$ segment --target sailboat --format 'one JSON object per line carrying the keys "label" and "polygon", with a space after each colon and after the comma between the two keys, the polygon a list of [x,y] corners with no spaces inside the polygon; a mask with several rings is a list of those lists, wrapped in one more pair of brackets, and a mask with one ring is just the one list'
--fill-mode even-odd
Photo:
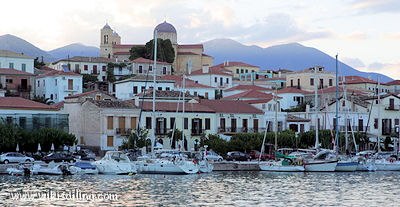
{"label": "sailboat", "polygon": [[[277,93],[276,92],[274,96],[275,104],[275,118],[274,122],[275,122],[274,126],[275,136],[275,158],[281,158],[281,160],[277,161],[271,161],[260,163],[259,161],[259,167],[261,171],[282,172],[301,172],[305,170],[304,166],[300,165],[303,164],[295,161],[296,157],[290,156],[286,156],[282,154],[277,152],[277,112],[278,108],[277,101],[277,96],[276,98]],[[267,130],[265,130],[261,150],[260,156],[263,154]]]}
{"label": "sailboat", "polygon": [[[174,150],[166,152],[160,151],[156,153],[154,152],[155,130],[154,128],[152,136],[151,148],[152,156],[148,157],[137,158],[140,159],[136,163],[138,173],[145,174],[193,174],[198,172],[199,168],[197,164],[190,160],[189,160],[179,151]],[[156,127],[155,118],[155,102],[156,76],[157,46],[157,30],[154,30],[154,42],[153,77],[153,111],[152,120],[153,122],[152,126]],[[184,111],[184,104],[183,106],[183,113]]]}
{"label": "sailboat", "polygon": [[[304,162],[305,171],[314,172],[334,172],[337,165],[338,160],[337,160],[336,156],[332,156],[333,152],[332,154],[329,150],[321,150],[320,152],[316,154],[313,158],[309,159],[305,159]],[[319,120],[318,115],[318,96],[317,92],[318,88],[318,84],[314,84],[315,88],[315,114],[316,112],[315,119],[315,134],[316,138],[315,143],[315,147],[318,151],[319,149],[319,128],[318,124]],[[314,67],[314,71],[315,75],[314,79],[318,81],[317,74],[317,67]]]}

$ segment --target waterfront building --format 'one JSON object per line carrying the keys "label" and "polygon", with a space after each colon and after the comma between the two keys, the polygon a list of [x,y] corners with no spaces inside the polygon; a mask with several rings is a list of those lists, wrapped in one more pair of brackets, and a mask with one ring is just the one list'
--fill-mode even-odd
{"label": "waterfront building", "polygon": [[0,68],[7,69],[14,69],[19,71],[26,72],[32,74],[34,73],[34,58],[28,56],[23,54],[24,53],[18,53],[6,50],[0,50]]}
{"label": "waterfront building", "polygon": [[280,102],[281,103],[280,106],[281,109],[291,109],[296,107],[305,103],[305,94],[309,94],[311,92],[304,91],[300,89],[293,87],[287,87],[289,88],[284,88],[277,91],[278,95],[282,98]]}
{"label": "waterfront building", "polygon": [[232,82],[233,76],[231,71],[215,67],[203,66],[202,69],[193,71],[186,76],[197,83],[198,83],[212,87],[221,92],[224,88],[228,88],[232,87]]}
{"label": "waterfront building", "polygon": [[14,69],[10,68],[0,68],[0,89],[4,90],[7,96],[17,96],[29,99],[33,97],[34,89],[34,74]]}
{"label": "waterfront building", "polygon": [[49,105],[33,101],[19,97],[0,97],[0,121],[8,124],[12,124],[20,127],[23,129],[31,131],[42,128],[53,128],[62,130],[68,133],[69,127],[69,123],[68,114],[61,111],[58,105]]}
{"label": "waterfront building", "polygon": [[389,86],[389,91],[391,91],[391,92],[396,94],[400,94],[400,80],[393,80],[395,81],[391,81],[385,84],[388,88]]}
{"label": "waterfront building", "polygon": [[[368,92],[378,93],[378,81],[373,80],[368,78],[357,76],[345,76],[345,77],[344,81],[341,77],[340,85],[345,84],[347,89],[353,89],[360,90]],[[379,93],[386,93],[393,92],[393,90],[391,86],[389,84],[389,86],[384,83],[380,83],[379,89]]]}
{"label": "waterfront building", "polygon": [[201,84],[194,81],[188,78],[185,78],[185,87],[183,90],[183,77],[181,76],[172,75],[168,75],[163,77],[164,80],[171,80],[175,81],[175,89],[173,89],[177,91],[181,91],[185,90],[188,94],[193,96],[195,97],[199,97],[207,99],[216,99],[216,91],[213,87]]}
{"label": "waterfront building", "polygon": [[[169,39],[171,42],[175,52],[175,58],[172,64],[172,67],[175,73],[180,74],[187,73],[193,69],[195,70],[200,69],[204,65],[213,65],[213,59],[211,56],[204,54],[204,48],[202,44],[179,44],[178,41],[177,31],[173,25],[165,21],[154,28],[157,30],[157,38],[160,38],[164,40]],[[144,44],[121,44],[121,38],[107,23],[100,31],[101,40],[100,45],[100,56],[107,58],[116,58],[120,61],[128,61],[130,54],[130,50],[133,46],[144,47]],[[151,33],[149,40],[154,38]]]}
{"label": "waterfront building", "polygon": [[72,72],[67,72],[55,70],[47,70],[45,73],[39,74],[36,78],[35,84],[36,88],[35,93],[36,96],[43,97],[47,98],[55,103],[63,101],[65,97],[74,95],[82,93],[82,75]]}
{"label": "waterfront building", "polygon": [[226,70],[231,71],[232,75],[233,73],[233,78],[238,79],[242,76],[243,79],[246,79],[246,77],[250,76],[250,79],[248,80],[255,80],[257,75],[257,74],[261,74],[260,69],[258,66],[251,65],[247,63],[235,61],[226,61],[226,62],[213,66],[214,68],[218,68],[221,70]]}
{"label": "waterfront building", "polygon": [[[148,75],[153,75],[153,65],[154,61],[149,59],[145,59],[145,58],[140,57],[130,61],[133,63],[132,66],[133,74],[141,75],[145,75],[150,74]],[[172,65],[169,63],[165,62],[157,61],[157,66],[156,75],[158,76],[171,75],[172,73]]]}
{"label": "waterfront building", "polygon": [[255,91],[259,91],[265,93],[271,93],[274,91],[270,88],[265,87],[267,86],[254,85],[250,85],[240,84],[241,85],[236,85],[232,87],[224,89],[223,92],[223,97],[226,97],[242,93],[248,91],[252,90]]}
{"label": "waterfront building", "polygon": [[[303,90],[308,91],[314,91],[315,89],[315,84],[317,84],[319,90],[320,89],[335,86],[336,84],[335,74],[333,72],[329,72],[324,70],[324,67],[319,66],[315,66],[317,67],[310,68],[300,71],[286,73],[286,86],[289,87],[296,87]],[[315,69],[317,70],[315,73]]]}

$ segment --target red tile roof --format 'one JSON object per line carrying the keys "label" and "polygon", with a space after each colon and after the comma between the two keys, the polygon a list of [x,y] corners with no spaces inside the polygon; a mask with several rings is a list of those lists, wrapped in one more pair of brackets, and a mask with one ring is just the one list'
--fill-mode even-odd
{"label": "red tile roof", "polygon": [[213,56],[203,53],[202,52],[202,56],[211,57]]}
{"label": "red tile roof", "polygon": [[260,67],[252,65],[242,62],[232,61],[228,61],[225,63],[221,63],[217,65],[214,66],[219,67],[254,67],[258,68]]}
{"label": "red tile roof", "polygon": [[261,99],[272,99],[273,97],[273,95],[272,94],[268,94],[257,90],[250,90],[240,93],[225,97],[222,99],[239,99],[244,98]]}
{"label": "red tile roof", "polygon": [[265,91],[269,91],[273,89],[269,89],[261,86],[253,85],[238,85],[236,86],[235,86],[225,90],[226,91],[243,90],[254,90]]}
{"label": "red tile roof", "polygon": [[387,85],[400,85],[400,80],[393,80],[395,81],[391,81],[387,83],[385,84]]}
{"label": "red tile roof", "polygon": [[81,76],[81,75],[71,71],[67,72],[56,70],[51,70],[50,72],[50,70],[46,72],[37,76],[37,78],[47,77],[52,76]]}
{"label": "red tile roof", "polygon": [[295,93],[306,94],[310,93],[310,92],[299,89],[295,87],[286,87],[288,88],[284,88],[277,91],[278,94],[291,93]]}
{"label": "red tile roof", "polygon": [[30,76],[34,76],[34,74],[18,70],[9,68],[0,68],[0,74],[3,75],[19,75]]}
{"label": "red tile roof", "polygon": [[[154,61],[152,60],[140,57],[138,58],[137,58],[131,61],[137,63],[153,64]],[[158,64],[168,64],[170,65],[171,63],[164,62],[160,61],[155,62]]]}
{"label": "red tile roof", "polygon": [[49,105],[37,102],[19,97],[0,97],[0,108],[3,109],[11,109],[30,110],[57,110],[57,108],[51,105]]}
{"label": "red tile roof", "polygon": [[[156,102],[155,106],[157,111],[172,112],[176,112],[177,108],[177,104],[179,104],[179,107],[178,112],[182,112],[182,102]],[[214,113],[216,112],[212,109],[202,104],[198,103],[185,103],[185,113],[193,113],[197,112],[210,113]],[[145,111],[152,111],[152,102],[147,102],[146,101],[139,103],[139,107],[140,107]]]}
{"label": "red tile roof", "polygon": [[[188,88],[212,88],[212,87],[205,85],[197,83],[194,81],[187,78],[186,77],[185,83],[185,87]],[[162,78],[166,80],[171,80],[175,81],[175,86],[177,87],[181,87],[183,84],[182,76],[170,75],[166,75]]]}
{"label": "red tile roof", "polygon": [[246,103],[249,104],[254,104],[267,103],[272,100],[274,99],[272,98],[268,99],[264,99],[250,100],[241,100],[241,101]]}
{"label": "red tile roof", "polygon": [[192,71],[190,75],[201,75],[212,74],[217,75],[232,76],[232,72],[229,70],[228,70],[221,68],[210,67],[208,73],[203,73],[203,70],[202,69],[198,70]]}
{"label": "red tile roof", "polygon": [[253,114],[263,114],[263,111],[258,109],[253,106],[242,101],[232,100],[214,100],[200,99],[200,104],[208,107],[212,109],[217,113],[231,113],[238,114],[236,113]]}
{"label": "red tile roof", "polygon": [[192,52],[179,52],[176,54],[181,55],[201,55],[193,52]]}
{"label": "red tile roof", "polygon": [[355,84],[366,83],[377,84],[377,81],[372,80],[364,77],[356,76],[345,76],[345,82],[343,83],[348,84]]}
{"label": "red tile roof", "polygon": [[198,49],[196,48],[200,49],[203,49],[203,44],[187,44],[185,45],[178,45],[178,48],[187,49]]}
{"label": "red tile roof", "polygon": [[67,59],[61,59],[54,62],[53,64],[55,64],[61,61],[78,62],[85,62],[100,63],[104,63],[115,62],[115,59],[113,59],[102,57],[90,57],[78,56],[74,56],[74,57]]}

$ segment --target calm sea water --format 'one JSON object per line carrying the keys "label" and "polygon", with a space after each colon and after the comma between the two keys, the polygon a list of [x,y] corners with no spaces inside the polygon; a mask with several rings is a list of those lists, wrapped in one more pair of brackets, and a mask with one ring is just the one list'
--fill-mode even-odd
{"label": "calm sea water", "polygon": [[[7,176],[7,175],[0,176],[0,206],[110,206],[241,206],[400,206],[400,172],[367,172],[345,173],[279,173],[257,172],[214,172],[210,174],[182,175],[150,175],[116,176],[101,175],[91,176],[86,175],[76,176],[36,176],[28,178]],[[55,192],[59,193],[72,191],[86,193],[109,194],[113,193],[117,195],[117,200],[75,200],[71,198],[59,199],[32,199],[28,200],[11,198],[13,193],[20,192],[28,193],[47,192]]]}

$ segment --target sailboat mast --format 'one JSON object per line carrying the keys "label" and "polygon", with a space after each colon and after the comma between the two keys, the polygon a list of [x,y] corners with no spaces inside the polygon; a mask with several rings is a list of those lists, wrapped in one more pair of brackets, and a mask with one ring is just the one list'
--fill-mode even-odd
{"label": "sailboat mast", "polygon": [[335,127],[335,146],[336,153],[340,152],[339,151],[339,128],[338,121],[339,117],[338,115],[339,107],[338,86],[338,81],[339,83],[338,76],[338,53],[336,56],[336,68],[335,72],[336,86],[336,95],[335,93],[336,99],[336,104]]}
{"label": "sailboat mast", "polygon": [[380,79],[378,75],[378,92],[377,90],[378,106],[378,135],[377,139],[378,147],[378,152],[382,151],[380,149],[380,138],[379,133],[383,132],[382,131],[381,114],[381,109],[380,92]]}
{"label": "sailboat mast", "polygon": [[314,75],[315,81],[314,85],[315,93],[315,112],[315,139],[315,148],[318,149],[319,147],[319,129],[318,120],[319,122],[318,115],[318,91],[317,93],[318,87],[318,83],[321,81],[318,81],[317,72],[317,67],[314,67]]}
{"label": "sailboat mast", "polygon": [[156,121],[155,106],[156,88],[156,70],[157,52],[157,29],[155,29],[154,32],[154,46],[153,65],[153,88],[152,111],[152,115],[153,133],[151,139],[151,151],[153,154],[154,150],[154,147],[156,134],[155,129],[156,131]]}
{"label": "sailboat mast", "polygon": [[185,78],[186,80],[185,74],[182,75],[183,79],[182,83],[183,87],[182,98],[183,96],[182,102],[183,100],[182,105],[182,119],[183,123],[182,136],[182,146],[180,147],[184,147],[185,139],[185,132],[184,134],[185,126]]}
{"label": "sailboat mast", "polygon": [[278,110],[277,93],[277,85],[275,88],[274,98],[275,104],[275,111],[274,122],[275,122],[274,124],[275,128],[274,132],[275,144],[275,151],[277,151],[277,147],[278,143],[277,145],[278,140],[277,142],[278,132],[278,127],[277,114]]}

